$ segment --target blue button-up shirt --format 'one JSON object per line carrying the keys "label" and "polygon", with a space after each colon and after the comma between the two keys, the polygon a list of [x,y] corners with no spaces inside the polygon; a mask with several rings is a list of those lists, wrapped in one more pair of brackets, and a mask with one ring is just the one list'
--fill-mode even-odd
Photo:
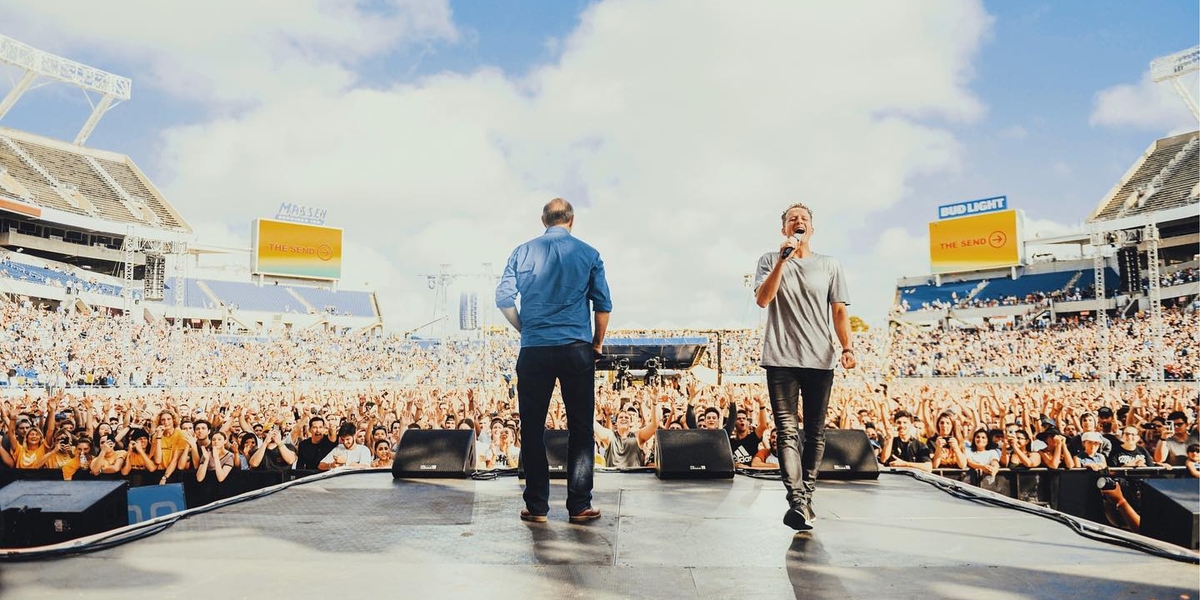
{"label": "blue button-up shirt", "polygon": [[529,347],[566,345],[577,341],[592,342],[592,325],[588,301],[595,312],[611,312],[612,306],[602,260],[597,250],[571,235],[564,226],[551,226],[544,234],[517,247],[509,258],[496,291],[496,306],[502,308],[516,307],[516,298],[520,295],[521,347]]}

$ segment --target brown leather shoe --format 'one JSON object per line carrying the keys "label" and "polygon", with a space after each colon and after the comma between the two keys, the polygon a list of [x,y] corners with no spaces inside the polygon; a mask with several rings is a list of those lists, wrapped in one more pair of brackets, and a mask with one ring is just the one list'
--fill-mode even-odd
{"label": "brown leather shoe", "polygon": [[572,523],[582,523],[598,519],[601,517],[601,511],[590,507],[580,512],[569,515],[569,521]]}
{"label": "brown leather shoe", "polygon": [[523,521],[535,523],[544,523],[548,520],[546,514],[536,514],[531,512],[527,509],[521,509],[520,518]]}

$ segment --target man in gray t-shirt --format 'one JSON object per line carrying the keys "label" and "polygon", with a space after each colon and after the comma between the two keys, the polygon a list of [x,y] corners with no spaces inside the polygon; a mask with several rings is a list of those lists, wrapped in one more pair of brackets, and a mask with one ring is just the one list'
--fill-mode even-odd
{"label": "man in gray t-shirt", "polygon": [[[757,304],[767,310],[761,365],[766,371],[767,383],[776,425],[779,464],[790,507],[783,522],[794,529],[810,529],[813,518],[812,496],[824,448],[824,430],[834,370],[839,363],[846,369],[855,368],[856,362],[851,345],[848,306],[849,297],[840,263],[834,258],[814,253],[809,245],[813,230],[811,209],[802,204],[793,204],[782,214],[782,233],[785,237],[778,251],[767,252],[759,259],[754,290]],[[802,396],[805,441],[802,453],[799,449],[797,411]]]}

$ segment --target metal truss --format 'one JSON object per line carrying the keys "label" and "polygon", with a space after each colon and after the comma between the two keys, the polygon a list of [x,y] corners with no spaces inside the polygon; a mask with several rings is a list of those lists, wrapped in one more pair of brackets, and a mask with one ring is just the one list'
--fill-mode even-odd
{"label": "metal truss", "polygon": [[[40,76],[79,87],[84,93],[93,109],[90,116],[74,140],[75,145],[83,145],[103,115],[121,101],[128,100],[131,96],[132,80],[41,50],[0,34],[0,62],[18,67],[24,71],[24,75],[0,103],[0,120],[12,108],[23,94],[32,88],[35,80]],[[101,101],[93,104],[88,92],[101,93]]]}

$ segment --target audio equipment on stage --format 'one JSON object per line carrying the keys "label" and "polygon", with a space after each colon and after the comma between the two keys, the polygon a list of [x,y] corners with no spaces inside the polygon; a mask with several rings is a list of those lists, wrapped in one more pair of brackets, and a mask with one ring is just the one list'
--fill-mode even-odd
{"label": "audio equipment on stage", "polygon": [[[567,478],[568,434],[567,430],[545,430],[544,441],[548,462],[550,479],[563,479]],[[518,477],[522,479],[525,477],[524,465],[525,453],[521,453],[518,463]]]}
{"label": "audio equipment on stage", "polygon": [[707,430],[703,429],[693,430],[660,430],[656,432],[657,462],[655,468],[656,476],[661,479],[691,479],[732,478],[734,474],[734,463],[728,433],[722,429]]}
{"label": "audio equipment on stage", "polygon": [[[876,456],[864,431],[853,429],[826,429],[824,452],[819,470],[819,479],[877,479],[879,475],[879,468]],[[803,434],[801,430],[801,444],[803,439]]]}
{"label": "audio equipment on stage", "polygon": [[39,546],[63,542],[129,525],[127,499],[128,482],[122,480],[68,481],[51,481],[19,480],[0,489],[0,547],[15,548]]}
{"label": "audio equipment on stage", "polygon": [[476,469],[475,435],[471,429],[433,430],[410,429],[406,431],[400,441],[399,446],[393,460],[392,473],[394,478],[464,478],[470,476]]}
{"label": "audio equipment on stage", "polygon": [[1142,482],[1141,523],[1139,533],[1157,539],[1195,550],[1200,546],[1200,484],[1193,478],[1182,479],[1147,479]]}

